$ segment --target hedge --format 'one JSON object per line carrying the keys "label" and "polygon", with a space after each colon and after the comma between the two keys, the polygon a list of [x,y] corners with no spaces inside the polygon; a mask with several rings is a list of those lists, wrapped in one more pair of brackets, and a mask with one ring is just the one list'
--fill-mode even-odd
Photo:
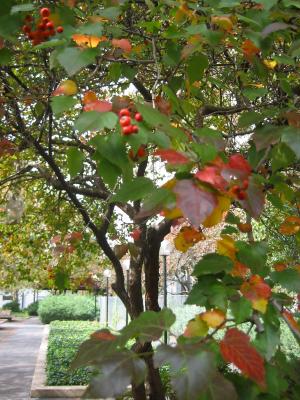
{"label": "hedge", "polygon": [[88,368],[80,368],[74,371],[69,371],[69,366],[76,354],[81,343],[88,338],[90,334],[99,328],[99,323],[87,321],[56,321],[50,323],[50,329],[47,356],[47,365],[46,369],[47,379],[47,384],[56,386],[63,385],[86,385],[89,381],[90,373]]}
{"label": "hedge", "polygon": [[36,316],[38,315],[38,311],[39,301],[36,301],[28,305],[27,310],[29,316]]}
{"label": "hedge", "polygon": [[38,314],[40,318],[43,323],[49,323],[56,320],[64,321],[79,320],[95,320],[95,309],[94,298],[90,296],[83,296],[73,294],[75,295],[57,295],[49,296],[42,300],[39,304],[38,310]]}

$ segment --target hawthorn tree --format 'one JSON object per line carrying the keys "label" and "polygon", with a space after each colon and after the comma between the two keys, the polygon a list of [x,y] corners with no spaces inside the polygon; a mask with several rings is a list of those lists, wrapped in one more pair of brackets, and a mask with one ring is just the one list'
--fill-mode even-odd
{"label": "hawthorn tree", "polygon": [[[299,102],[300,7],[296,0],[269,0],[249,1],[223,0],[197,1],[148,0],[142,1],[26,1],[1,0],[0,21],[1,48],[0,53],[1,105],[0,142],[1,162],[18,155],[14,166],[3,174],[1,184],[22,185],[31,177],[42,179],[48,187],[60,192],[81,217],[114,269],[115,281],[112,286],[128,310],[133,322],[116,334],[102,329],[83,344],[72,366],[91,365],[102,370],[92,380],[87,392],[88,397],[119,396],[132,384],[133,399],[166,399],[158,368],[168,363],[173,389],[178,399],[217,399],[221,398],[296,399],[300,386],[294,374],[297,361],[287,358],[280,348],[280,322],[286,323],[298,342],[300,336],[295,307],[295,295],[300,292],[299,264],[293,259],[279,265],[268,263],[268,249],[264,241],[255,241],[252,232],[252,219],[258,219],[268,203],[280,211],[290,209],[289,214],[278,223],[279,234],[293,237],[298,245],[300,237],[299,196],[300,121]],[[216,252],[206,255],[196,263],[193,273],[198,280],[188,298],[187,303],[201,306],[206,309],[190,321],[174,347],[162,343],[153,349],[151,342],[158,340],[164,330],[171,331],[175,317],[169,309],[161,311],[158,303],[159,253],[161,242],[174,225],[185,222],[185,229],[179,231],[177,240],[183,250],[203,239],[202,227],[209,228],[223,221],[226,216],[226,225],[216,245]],[[126,252],[130,252],[130,283],[127,291],[120,259]],[[125,224],[134,241],[122,240],[115,242],[120,224]],[[243,240],[234,240],[237,229],[245,233]],[[130,351],[126,346],[133,337],[137,342]],[[239,209],[245,220],[239,219],[232,209]],[[246,332],[239,326],[246,323]]]}

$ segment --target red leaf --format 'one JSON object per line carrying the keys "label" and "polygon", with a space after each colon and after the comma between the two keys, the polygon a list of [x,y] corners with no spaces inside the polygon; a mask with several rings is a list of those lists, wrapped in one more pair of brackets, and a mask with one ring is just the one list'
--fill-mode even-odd
{"label": "red leaf", "polygon": [[227,183],[224,178],[220,175],[220,171],[219,168],[212,166],[206,166],[203,170],[199,171],[195,174],[195,177],[201,181],[204,182],[208,183],[217,189],[223,191],[227,188]]}
{"label": "red leaf", "polygon": [[181,210],[184,216],[197,228],[212,212],[217,205],[217,199],[213,194],[198,188],[193,182],[194,181],[186,179],[178,181],[173,189],[177,196],[177,205]]}
{"label": "red leaf", "polygon": [[240,202],[243,208],[249,212],[249,213],[252,217],[257,219],[260,215],[263,210],[265,202],[265,198],[264,189],[262,185],[257,183],[251,178],[249,180],[249,186],[247,192],[247,198],[244,200],[240,200]]}
{"label": "red leaf", "polygon": [[163,161],[166,161],[171,164],[177,165],[181,164],[185,164],[189,162],[189,160],[187,157],[180,153],[172,149],[158,149],[160,150],[155,150],[157,151],[153,154],[160,156]]}
{"label": "red leaf", "polygon": [[16,152],[16,146],[9,140],[5,138],[1,140],[0,141],[0,157],[7,154],[12,155]]}
{"label": "red leaf", "polygon": [[240,289],[242,293],[247,299],[251,300],[264,299],[268,299],[271,295],[271,290],[270,286],[266,283],[262,277],[258,275],[252,275],[248,282],[244,282],[241,287]]}
{"label": "red leaf", "polygon": [[104,112],[108,112],[112,110],[112,103],[106,101],[97,100],[92,102],[87,103],[84,107],[84,111],[93,111]]}
{"label": "red leaf", "polygon": [[257,383],[262,386],[265,386],[265,374],[264,361],[262,357],[254,347],[250,343],[250,338],[243,332],[235,328],[232,328],[227,331],[224,338],[220,343],[220,348],[223,359],[233,364],[241,370],[244,374]]}
{"label": "red leaf", "polygon": [[126,53],[130,53],[132,48],[130,41],[127,39],[112,39],[111,44],[112,42],[113,47],[120,48]]}
{"label": "red leaf", "polygon": [[102,341],[114,341],[116,338],[116,336],[114,335],[109,331],[105,329],[101,330],[99,330],[94,332],[89,336],[93,339],[94,339]]}
{"label": "red leaf", "polygon": [[228,181],[233,177],[240,179],[245,179],[250,175],[252,170],[250,165],[246,159],[241,155],[239,154],[234,154],[236,155],[232,155],[229,159],[229,163],[225,164],[222,170],[222,176]]}
{"label": "red leaf", "polygon": [[161,97],[162,96],[157,96],[155,99],[155,104],[161,113],[168,115],[170,115],[172,111],[172,107],[171,103],[167,100]]}
{"label": "red leaf", "polygon": [[130,234],[130,235],[134,240],[135,241],[139,240],[142,232],[141,231],[140,229],[137,229],[133,230]]}

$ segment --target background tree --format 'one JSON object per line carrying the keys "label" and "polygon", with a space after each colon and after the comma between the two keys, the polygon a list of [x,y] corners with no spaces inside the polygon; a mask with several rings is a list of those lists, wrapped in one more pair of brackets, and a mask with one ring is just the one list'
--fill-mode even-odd
{"label": "background tree", "polygon": [[[4,183],[40,179],[50,188],[61,193],[83,219],[84,226],[92,232],[100,249],[110,262],[115,272],[114,290],[128,310],[133,321],[116,336],[105,330],[99,332],[84,344],[74,365],[91,364],[101,368],[102,374],[93,379],[88,390],[88,396],[108,397],[120,395],[131,381],[134,399],[146,399],[145,378],[147,373],[150,399],[161,400],[165,397],[157,367],[170,363],[173,387],[179,399],[218,398],[226,393],[229,398],[242,398],[249,385],[256,397],[295,398],[298,389],[287,381],[288,362],[279,350],[281,318],[287,323],[295,336],[299,340],[299,326],[289,307],[294,300],[282,291],[282,287],[294,294],[300,291],[299,268],[293,264],[278,270],[268,263],[266,242],[254,241],[251,226],[252,218],[259,219],[267,201],[280,210],[287,203],[291,212],[279,229],[286,235],[294,236],[299,244],[299,169],[300,143],[298,106],[299,66],[299,7],[296,1],[238,1],[232,0],[196,1],[94,1],[88,3],[74,0],[30,3],[6,0],[1,5],[0,27],[1,43],[1,162],[16,154],[18,161],[0,177]],[[204,257],[196,264],[194,273],[198,280],[187,301],[207,308],[191,321],[175,347],[161,345],[156,349],[154,359],[151,342],[171,327],[175,316],[168,310],[159,311],[158,296],[160,244],[172,226],[183,218],[190,224],[184,232],[179,232],[183,241],[190,245],[200,240],[202,227],[208,228],[218,224],[231,207],[243,209],[247,214],[247,240],[234,240],[235,226],[240,223],[231,213],[227,217],[228,227],[216,245],[217,251]],[[127,292],[120,258],[127,249],[130,253],[130,284]],[[124,236],[113,247],[120,224],[132,233],[134,242],[125,243]],[[255,343],[236,326],[245,322],[256,328]],[[235,364],[248,379],[225,371],[222,361]],[[132,352],[124,347],[130,338],[137,338]],[[215,337],[225,328],[225,334],[221,341]],[[272,382],[280,382],[276,394]],[[143,291],[148,312],[144,313]],[[160,161],[166,161],[166,173]]]}

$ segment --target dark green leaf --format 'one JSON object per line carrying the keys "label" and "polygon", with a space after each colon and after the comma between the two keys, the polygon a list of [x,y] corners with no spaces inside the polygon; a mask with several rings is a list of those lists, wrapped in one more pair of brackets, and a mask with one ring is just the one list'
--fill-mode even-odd
{"label": "dark green leaf", "polygon": [[54,114],[58,115],[63,113],[74,107],[77,102],[78,101],[74,98],[70,96],[56,96],[51,98],[51,106]]}
{"label": "dark green leaf", "polygon": [[168,125],[169,124],[169,120],[166,115],[165,115],[161,113],[157,110],[148,105],[142,104],[138,104],[137,107],[138,111],[143,115],[143,119],[149,124],[152,126],[163,126],[167,124]]}
{"label": "dark green leaf", "polygon": [[254,274],[259,274],[265,276],[265,267],[267,259],[267,244],[264,242],[255,242],[250,244],[245,242],[238,241],[235,246],[238,248],[237,259],[242,263],[249,267]]}
{"label": "dark green leaf", "polygon": [[283,133],[281,138],[282,142],[286,144],[296,155],[299,160],[300,158],[300,129],[295,128],[291,127],[288,127],[284,128]]}
{"label": "dark green leaf", "polygon": [[295,269],[286,269],[286,270],[279,272],[275,271],[271,273],[271,278],[274,282],[279,284],[283,287],[290,291],[299,292],[300,292],[300,276],[299,272]]}
{"label": "dark green leaf", "polygon": [[267,361],[270,361],[276,352],[278,347],[280,343],[280,330],[270,324],[266,323],[264,325],[264,332],[260,333],[257,334],[256,339],[254,343],[257,348],[264,356]]}
{"label": "dark green leaf", "polygon": [[98,53],[98,50],[94,48],[91,48],[83,50],[76,47],[69,47],[59,51],[56,57],[61,66],[65,69],[68,75],[71,76],[75,74],[88,65],[93,63]]}
{"label": "dark green leaf", "polygon": [[151,180],[147,178],[143,177],[138,177],[130,181],[124,182],[120,188],[114,196],[113,195],[109,202],[126,202],[130,200],[135,201],[143,198],[150,193],[155,190],[155,188]]}
{"label": "dark green leaf", "polygon": [[274,146],[272,150],[271,155],[272,170],[275,171],[279,169],[284,168],[294,163],[296,158],[294,152],[288,146],[283,143],[280,143],[275,146]]}
{"label": "dark green leaf", "polygon": [[218,372],[209,384],[208,394],[209,396],[209,400],[238,400],[238,397],[234,386],[231,382]]}
{"label": "dark green leaf", "polygon": [[192,83],[201,79],[203,75],[205,70],[208,66],[208,61],[207,57],[203,54],[194,54],[190,59],[188,63],[187,72],[190,82],[191,83]]}
{"label": "dark green leaf", "polygon": [[250,100],[254,100],[258,97],[261,97],[267,94],[268,92],[266,88],[247,88],[243,90],[243,94]]}
{"label": "dark green leaf", "polygon": [[215,274],[224,271],[230,271],[233,267],[233,263],[231,259],[225,256],[217,254],[218,253],[212,253],[204,256],[196,265],[194,270],[193,275],[198,276],[209,274]]}
{"label": "dark green leaf", "polygon": [[71,177],[73,177],[77,175],[82,170],[83,166],[83,163],[85,156],[79,149],[72,147],[67,150],[67,156],[68,166]]}
{"label": "dark green leaf", "polygon": [[104,158],[101,157],[101,159],[98,163],[98,171],[99,175],[104,179],[102,180],[112,188],[114,187],[114,186],[117,182],[117,180],[120,175],[122,171],[114,164],[109,161],[108,159]]}
{"label": "dark green leaf", "polygon": [[149,342],[153,340],[157,340],[160,338],[164,331],[168,330],[173,324],[175,322],[176,318],[172,311],[166,308],[159,312],[149,311],[144,312],[135,319],[130,322],[128,326],[124,327],[120,332],[122,336],[128,339],[133,338],[138,338],[141,343]]}
{"label": "dark green leaf", "polygon": [[10,63],[12,55],[11,51],[9,49],[5,48],[1,49],[0,50],[0,66],[6,65]]}
{"label": "dark green leaf", "polygon": [[237,324],[244,322],[251,316],[252,312],[252,306],[250,302],[246,298],[242,297],[237,301],[231,301],[230,303],[230,307],[236,322]]}
{"label": "dark green leaf", "polygon": [[87,23],[83,25],[82,24],[78,30],[79,33],[83,34],[98,36],[101,36],[103,31],[103,26],[101,23],[97,22],[94,22],[96,23]]}
{"label": "dark green leaf", "polygon": [[266,379],[268,390],[272,396],[274,396],[276,399],[285,398],[280,394],[286,391],[288,387],[288,382],[284,379],[282,378],[280,369],[267,363],[266,368]]}
{"label": "dark green leaf", "polygon": [[171,377],[171,383],[178,399],[179,400],[198,400],[200,395],[205,391],[216,372],[214,364],[214,359],[213,354],[206,351],[199,351],[199,347],[187,345],[173,347],[162,345],[157,348],[157,351],[154,356],[154,362],[156,367],[168,364],[170,365]]}
{"label": "dark green leaf", "polygon": [[79,133],[83,133],[87,131],[94,131],[101,130],[105,128],[112,129],[116,126],[118,119],[117,114],[110,112],[105,112],[101,113],[96,111],[90,111],[86,112],[82,112],[76,122],[75,121],[74,129],[78,131]]}

